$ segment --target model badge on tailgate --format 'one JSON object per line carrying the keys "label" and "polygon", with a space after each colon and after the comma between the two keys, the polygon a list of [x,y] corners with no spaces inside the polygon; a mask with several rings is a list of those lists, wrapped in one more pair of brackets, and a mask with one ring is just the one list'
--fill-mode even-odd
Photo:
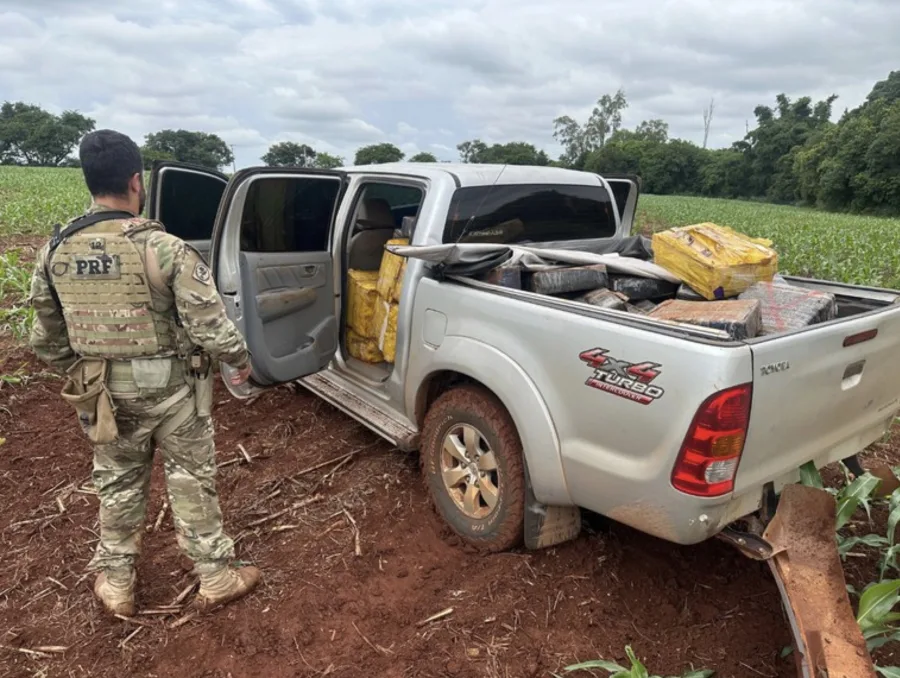
{"label": "model badge on tailgate", "polygon": [[580,359],[594,369],[594,374],[585,381],[586,385],[644,405],[650,404],[664,395],[664,389],[650,384],[660,375],[660,364],[649,362],[634,363],[618,360],[608,355],[608,350],[601,348],[595,348],[580,353]]}

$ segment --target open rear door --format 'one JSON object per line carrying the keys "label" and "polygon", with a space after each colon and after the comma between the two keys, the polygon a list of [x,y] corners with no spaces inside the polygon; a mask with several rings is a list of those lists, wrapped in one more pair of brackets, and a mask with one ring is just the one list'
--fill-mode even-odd
{"label": "open rear door", "polygon": [[[331,252],[333,225],[346,184],[346,174],[336,171],[283,168],[250,168],[238,172],[229,182],[213,233],[211,260],[216,283],[230,316],[244,336],[251,352],[252,374],[249,383],[228,389],[238,398],[248,397],[263,388],[293,381],[325,369],[338,349],[339,331],[335,303],[334,263]],[[221,365],[225,381],[233,371],[227,365]]]}
{"label": "open rear door", "polygon": [[639,176],[630,174],[602,174],[601,176],[610,184],[619,214],[621,225],[620,234],[627,236],[631,234],[634,225],[637,203],[641,188],[641,180]]}
{"label": "open rear door", "polygon": [[189,243],[208,261],[212,233],[219,205],[228,182],[228,176],[205,167],[176,162],[156,161],[152,167],[147,203],[147,217],[161,221],[168,232]]}

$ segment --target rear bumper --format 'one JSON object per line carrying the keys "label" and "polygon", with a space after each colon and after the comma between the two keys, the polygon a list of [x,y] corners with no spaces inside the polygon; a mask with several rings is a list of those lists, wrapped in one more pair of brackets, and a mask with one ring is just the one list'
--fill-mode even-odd
{"label": "rear bumper", "polygon": [[[664,540],[683,545],[696,544],[713,537],[730,524],[756,512],[765,506],[767,492],[780,493],[785,485],[800,482],[799,468],[790,469],[738,493],[716,498],[702,498],[681,493],[672,487],[667,473],[644,478],[627,477],[611,474],[609,469],[591,462],[589,454],[576,458],[568,457],[565,461],[565,471],[571,495],[577,505]],[[885,429],[877,428],[857,436],[851,445],[842,444],[824,452],[811,460],[817,468],[839,461],[860,451],[879,439]]]}

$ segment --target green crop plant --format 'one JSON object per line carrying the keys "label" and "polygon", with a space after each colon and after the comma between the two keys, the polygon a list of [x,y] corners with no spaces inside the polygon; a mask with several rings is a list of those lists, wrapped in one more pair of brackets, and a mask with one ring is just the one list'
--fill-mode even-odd
{"label": "green crop plant", "polygon": [[[625,651],[631,667],[625,667],[614,662],[600,659],[588,661],[565,667],[564,671],[568,672],[581,671],[589,671],[595,669],[606,670],[611,678],[663,678],[657,674],[650,674],[642,662],[638,659],[630,646],[626,646]],[[715,671],[704,669],[702,670],[690,670],[683,673],[679,676],[668,676],[665,678],[710,678],[715,675]]]}
{"label": "green crop plant", "polygon": [[28,336],[34,316],[34,311],[27,301],[30,291],[30,287],[32,267],[21,260],[21,251],[13,249],[0,254],[0,304],[0,332],[7,332],[19,340],[23,340]]}
{"label": "green crop plant", "polygon": [[691,197],[646,195],[640,197],[636,231],[650,231],[703,222],[710,222],[730,227],[749,236],[770,239],[779,256],[779,265],[781,273],[879,287],[900,288],[900,219],[882,218],[826,212],[804,208],[745,201]]}
{"label": "green crop plant", "polygon": [[0,166],[0,235],[21,234],[50,234],[53,225],[58,222],[63,223],[83,212],[90,205],[90,198],[80,169]]}
{"label": "green crop plant", "polygon": [[[887,500],[873,496],[881,480],[868,472],[837,488],[825,487],[816,467],[810,462],[800,468],[801,483],[822,489],[834,495],[836,502],[835,530],[839,553],[844,561],[859,545],[878,549],[881,553],[878,580],[867,584],[859,595],[856,617],[870,652],[888,643],[900,641],[900,579],[885,579],[888,570],[898,570],[897,559],[900,549],[895,542],[895,532],[900,519],[900,489],[895,490]],[[871,526],[871,504],[886,502],[889,510],[886,535],[872,533],[860,536],[844,536],[841,531],[860,507],[864,508]],[[900,668],[875,666],[878,673],[886,678],[900,678]],[[846,482],[850,480],[846,467],[842,465]],[[857,595],[853,587],[847,586],[849,594]]]}

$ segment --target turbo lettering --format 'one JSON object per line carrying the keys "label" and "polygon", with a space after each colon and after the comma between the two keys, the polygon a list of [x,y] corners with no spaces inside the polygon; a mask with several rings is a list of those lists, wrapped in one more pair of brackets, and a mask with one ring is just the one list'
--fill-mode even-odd
{"label": "turbo lettering", "polygon": [[606,349],[596,348],[581,353],[579,358],[594,369],[594,374],[586,380],[585,385],[645,405],[650,404],[664,395],[664,388],[650,385],[661,373],[659,364],[651,362],[631,363],[611,357]]}

